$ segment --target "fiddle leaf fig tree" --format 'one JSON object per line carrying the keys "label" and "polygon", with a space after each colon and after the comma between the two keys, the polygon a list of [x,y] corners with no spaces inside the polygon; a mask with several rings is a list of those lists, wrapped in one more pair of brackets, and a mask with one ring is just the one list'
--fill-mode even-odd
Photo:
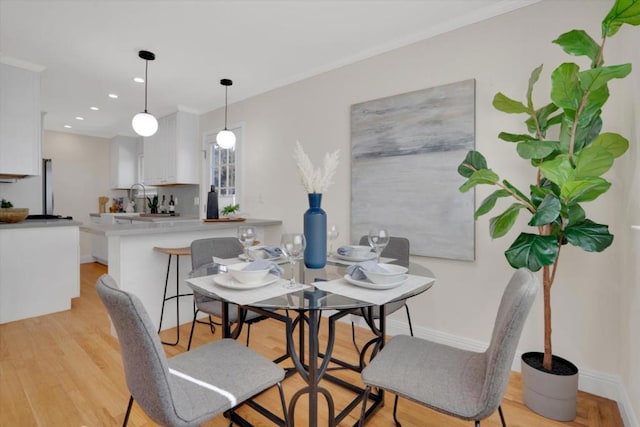
{"label": "fiddle leaf fig tree", "polygon": [[589,219],[583,205],[596,199],[608,191],[612,184],[602,177],[628,149],[629,141],[617,133],[603,132],[602,109],[609,97],[608,83],[615,79],[624,79],[631,71],[631,64],[605,65],[604,58],[605,41],[616,33],[623,24],[640,25],[640,0],[616,0],[611,10],[602,22],[602,36],[599,44],[583,30],[573,30],[563,34],[553,41],[568,54],[586,57],[590,60],[589,69],[581,70],[578,64],[568,62],[560,65],[551,73],[550,103],[542,106],[533,106],[533,90],[542,73],[542,65],[534,69],[530,76],[524,101],[515,100],[501,93],[495,95],[492,106],[504,113],[526,115],[523,133],[500,132],[497,138],[514,145],[519,156],[529,161],[535,172],[535,180],[526,190],[518,188],[489,168],[485,157],[477,151],[470,151],[457,170],[466,180],[459,191],[466,192],[478,185],[489,185],[497,188],[476,208],[475,219],[494,210],[499,199],[508,199],[512,204],[490,220],[490,234],[493,239],[507,235],[523,211],[531,215],[528,224],[533,228],[532,232],[521,232],[505,253],[506,259],[513,268],[525,267],[533,271],[543,270],[544,326],[544,369],[552,371],[551,314],[551,288],[554,282],[562,247],[569,244],[590,252],[601,252],[611,245],[614,237],[609,231],[608,226]]}

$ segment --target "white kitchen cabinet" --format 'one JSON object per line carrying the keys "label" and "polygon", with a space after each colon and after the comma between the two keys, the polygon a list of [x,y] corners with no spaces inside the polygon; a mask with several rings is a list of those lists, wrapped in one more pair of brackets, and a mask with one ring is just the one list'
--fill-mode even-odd
{"label": "white kitchen cabinet", "polygon": [[40,96],[40,73],[5,64],[0,63],[0,175],[41,175],[42,143],[42,126]]}
{"label": "white kitchen cabinet", "polygon": [[128,137],[124,136],[116,136],[110,140],[110,158],[111,180],[111,187],[114,189],[128,189],[138,181],[138,148],[139,138]]}
{"label": "white kitchen cabinet", "polygon": [[158,130],[153,136],[144,138],[144,185],[195,184],[199,184],[200,144],[198,136],[199,132],[199,117],[195,114],[179,111],[171,115],[160,118]]}

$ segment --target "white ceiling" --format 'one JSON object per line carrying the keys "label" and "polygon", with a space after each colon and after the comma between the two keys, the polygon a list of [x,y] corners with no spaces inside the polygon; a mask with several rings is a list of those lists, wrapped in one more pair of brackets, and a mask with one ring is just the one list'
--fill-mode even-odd
{"label": "white ceiling", "polygon": [[[235,84],[229,88],[229,103],[235,102],[335,68],[533,3],[539,0],[337,0],[260,1],[223,0],[0,0],[0,62],[43,67],[41,82],[45,129],[96,136],[134,135],[130,125],[131,117],[144,108],[144,85],[132,82],[134,76],[144,76],[144,62],[136,53],[142,49],[154,52],[157,60],[149,63],[148,82],[148,110],[158,117],[174,112],[179,107],[201,113],[224,106],[224,88],[219,84],[220,78],[231,78]],[[112,92],[120,95],[117,100],[108,99],[107,94]],[[89,106],[98,106],[100,111],[90,111]],[[73,125],[73,129],[64,129],[65,124]],[[86,120],[78,121],[75,116],[83,116]]]}

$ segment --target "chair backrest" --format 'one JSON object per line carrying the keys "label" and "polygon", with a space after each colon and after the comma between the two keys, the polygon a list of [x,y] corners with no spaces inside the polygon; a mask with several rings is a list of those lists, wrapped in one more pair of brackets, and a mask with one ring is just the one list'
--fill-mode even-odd
{"label": "chair backrest", "polygon": [[486,375],[481,398],[485,408],[484,412],[478,415],[478,419],[482,419],[492,414],[500,404],[506,390],[513,361],[523,327],[540,285],[534,274],[526,268],[521,268],[514,272],[503,294],[496,318],[490,344],[485,353],[486,359]]}
{"label": "chair backrest", "polygon": [[164,351],[161,345],[160,340],[150,319],[140,300],[134,295],[119,289],[115,281],[111,276],[104,274],[98,280],[96,284],[97,291],[108,312],[117,334],[120,344],[127,385],[133,397],[148,416],[161,425],[177,425],[182,422],[177,416],[170,390],[168,375],[169,370]]}
{"label": "chair backrest", "polygon": [[[409,266],[410,250],[410,243],[408,239],[403,237],[395,237],[391,236],[388,244],[383,251],[381,255],[382,257],[393,258],[397,260],[390,263],[400,265],[407,267]],[[366,235],[361,237],[359,245],[369,246],[368,237]]]}
{"label": "chair backrest", "polygon": [[243,246],[236,237],[216,237],[194,240],[191,244],[191,255],[192,269],[198,268],[205,264],[212,263],[212,257],[222,258],[224,259],[237,257],[239,255],[243,253]]}

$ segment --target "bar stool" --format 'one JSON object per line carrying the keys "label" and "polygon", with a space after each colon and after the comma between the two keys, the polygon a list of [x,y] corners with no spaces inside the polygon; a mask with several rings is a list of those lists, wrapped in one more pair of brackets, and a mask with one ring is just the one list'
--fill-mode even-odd
{"label": "bar stool", "polygon": [[[160,322],[158,330],[158,333],[160,333],[162,325],[164,310],[166,301],[176,298],[176,314],[177,334],[176,341],[172,343],[163,341],[162,344],[174,346],[178,344],[180,337],[179,304],[179,297],[193,296],[193,293],[181,294],[179,292],[179,286],[180,282],[179,275],[179,262],[180,256],[190,256],[190,247],[171,248],[155,247],[152,250],[169,255],[165,283],[163,300],[162,305]],[[167,298],[167,292],[172,256],[176,256],[176,294]]]}

